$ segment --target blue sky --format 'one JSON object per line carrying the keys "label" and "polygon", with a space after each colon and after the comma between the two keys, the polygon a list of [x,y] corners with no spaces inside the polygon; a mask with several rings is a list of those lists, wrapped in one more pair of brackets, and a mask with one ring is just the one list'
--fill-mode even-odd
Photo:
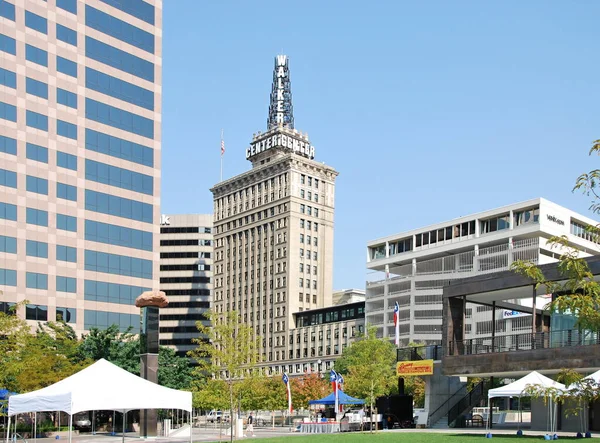
{"label": "blue sky", "polygon": [[162,213],[212,213],[212,195],[208,189],[219,181],[220,131],[225,133],[224,179],[250,169],[244,153],[254,132],[265,131],[274,55],[282,52],[289,55],[296,129],[309,133],[317,158],[340,171],[336,187],[334,288],[364,287],[366,271],[366,244],[368,240],[539,196],[588,215],[589,198],[570,192],[578,174],[596,167],[598,160],[587,156],[592,141],[600,137],[600,74],[598,56],[600,3],[594,0],[567,2],[555,0],[439,1],[232,1],[166,0],[164,4],[163,44],[163,110]]}

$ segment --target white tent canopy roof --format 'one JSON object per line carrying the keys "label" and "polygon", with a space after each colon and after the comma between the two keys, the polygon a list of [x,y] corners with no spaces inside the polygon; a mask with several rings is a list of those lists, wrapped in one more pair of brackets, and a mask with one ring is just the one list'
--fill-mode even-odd
{"label": "white tent canopy roof", "polygon": [[600,383],[600,370],[599,370],[583,378],[586,379],[592,380],[596,383]]}
{"label": "white tent canopy roof", "polygon": [[179,409],[191,412],[192,408],[192,393],[188,392],[167,388],[151,382],[133,374],[103,359],[71,376],[43,389],[9,397],[8,416],[28,412],[53,411],[63,411],[71,415],[79,412],[93,410],[107,410],[126,411],[140,409]]}
{"label": "white tent canopy roof", "polygon": [[488,390],[488,398],[499,397],[511,397],[513,396],[520,397],[527,387],[529,385],[540,385],[544,387],[553,387],[559,390],[565,390],[565,385],[557,382],[535,371],[534,371],[529,374],[514,382],[498,388]]}

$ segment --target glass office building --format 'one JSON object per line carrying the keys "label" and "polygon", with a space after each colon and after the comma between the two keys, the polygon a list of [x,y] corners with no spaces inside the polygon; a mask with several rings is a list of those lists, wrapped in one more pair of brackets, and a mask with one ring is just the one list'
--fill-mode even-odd
{"label": "glass office building", "polygon": [[160,192],[162,24],[162,0],[0,0],[0,292],[0,310],[6,311],[15,303],[27,300],[27,304],[18,310],[18,315],[32,321],[65,320],[80,333],[92,327],[104,328],[112,324],[139,330],[139,312],[133,301],[143,290],[158,289],[159,240]]}

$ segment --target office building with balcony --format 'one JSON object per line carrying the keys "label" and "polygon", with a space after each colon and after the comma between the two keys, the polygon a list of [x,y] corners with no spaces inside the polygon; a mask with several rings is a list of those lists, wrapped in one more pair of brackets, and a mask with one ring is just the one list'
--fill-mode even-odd
{"label": "office building with balcony", "polygon": [[65,320],[80,334],[93,327],[104,328],[112,324],[139,331],[139,309],[134,306],[134,299],[145,290],[158,289],[159,258],[158,231],[160,196],[162,24],[162,0],[68,0],[27,1],[1,0],[0,10],[0,309],[6,311],[15,303],[29,300],[16,314],[32,322]]}
{"label": "office building with balcony", "polygon": [[[566,236],[569,245],[580,250],[582,258],[600,253],[600,246],[593,241],[585,227],[597,225],[595,221],[544,199],[539,198],[463,217],[453,220],[371,241],[367,246],[369,276],[366,289],[366,323],[377,326],[381,336],[394,340],[395,332],[393,318],[395,303],[399,304],[399,328],[401,346],[413,342],[427,344],[439,344],[442,336],[442,288],[457,279],[508,270],[514,260],[527,260],[539,264],[554,263],[560,258],[561,251],[547,242],[553,236]],[[531,329],[531,317],[519,311],[519,306],[534,302],[530,299],[520,299],[500,312],[498,334],[510,334],[516,331]],[[467,305],[465,313],[465,333],[467,338],[490,334],[492,329],[491,306]]]}
{"label": "office building with balcony", "polygon": [[338,174],[333,168],[315,160],[315,149],[310,143],[308,136],[295,129],[292,110],[289,60],[285,55],[276,56],[267,132],[254,134],[250,147],[246,148],[246,157],[253,165],[249,171],[218,183],[211,189],[214,197],[214,308],[217,313],[235,311],[239,313],[241,322],[252,326],[260,340],[261,365],[270,370],[282,365],[289,355],[289,333],[293,326],[293,314],[302,310],[312,310],[332,306],[332,282],[335,180]]}
{"label": "office building with balcony", "polygon": [[191,340],[200,336],[196,324],[199,321],[208,326],[210,323],[204,314],[210,309],[212,293],[212,266],[213,261],[212,226],[213,218],[212,214],[207,215],[189,214],[161,215],[160,238],[160,290],[164,291],[169,301],[169,306],[160,309],[159,332],[159,344],[174,349],[179,356],[185,357],[189,351],[197,347]]}

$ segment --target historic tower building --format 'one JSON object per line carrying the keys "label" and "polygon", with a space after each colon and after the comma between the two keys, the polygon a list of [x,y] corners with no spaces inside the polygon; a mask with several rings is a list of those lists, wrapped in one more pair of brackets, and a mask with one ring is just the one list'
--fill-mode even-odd
{"label": "historic tower building", "polygon": [[283,54],[275,58],[273,81],[266,132],[254,134],[245,156],[253,165],[249,171],[219,183],[211,189],[214,196],[214,310],[219,313],[235,310],[240,314],[241,321],[254,327],[261,340],[262,366],[274,372],[281,372],[295,357],[292,352],[288,331],[295,328],[292,313],[330,306],[332,302],[332,276],[335,181],[338,171],[314,160],[315,150],[307,136],[294,128],[289,59]]}

